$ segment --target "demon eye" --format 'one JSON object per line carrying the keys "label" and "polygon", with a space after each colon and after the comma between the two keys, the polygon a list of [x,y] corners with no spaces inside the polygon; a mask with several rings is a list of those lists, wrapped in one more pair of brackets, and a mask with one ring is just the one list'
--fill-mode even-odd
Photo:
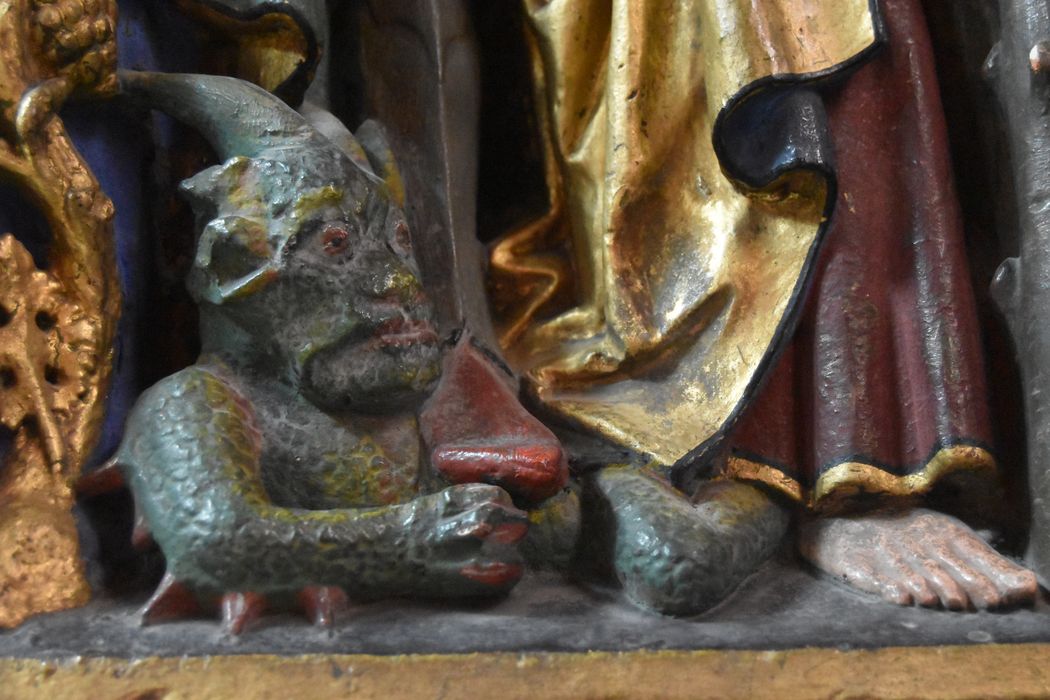
{"label": "demon eye", "polygon": [[338,226],[330,225],[324,231],[321,239],[323,249],[326,254],[333,256],[341,254],[348,248],[349,242],[349,234],[345,229]]}

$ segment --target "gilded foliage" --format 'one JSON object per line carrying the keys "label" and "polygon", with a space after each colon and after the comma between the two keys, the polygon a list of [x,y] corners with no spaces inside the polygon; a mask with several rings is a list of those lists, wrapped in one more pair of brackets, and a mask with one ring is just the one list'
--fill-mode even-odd
{"label": "gilded foliage", "polygon": [[29,615],[84,603],[90,595],[80,562],[70,487],[99,436],[113,350],[113,339],[119,308],[119,291],[112,239],[113,207],[72,142],[56,112],[66,98],[107,96],[115,90],[115,0],[16,0],[0,4],[0,177],[14,185],[43,216],[51,231],[47,270],[38,270],[28,251],[15,239],[18,230],[0,237],[0,424],[15,433],[14,445],[0,472],[0,627],[16,625]]}

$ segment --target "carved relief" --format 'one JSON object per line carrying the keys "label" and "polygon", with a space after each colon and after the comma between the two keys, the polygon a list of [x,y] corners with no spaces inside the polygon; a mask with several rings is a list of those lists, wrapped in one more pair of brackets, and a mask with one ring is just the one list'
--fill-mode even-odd
{"label": "carved relief", "polygon": [[80,563],[76,528],[70,511],[73,500],[71,487],[99,434],[113,351],[113,338],[120,305],[118,279],[111,239],[112,204],[77,151],[56,111],[69,97],[103,97],[115,92],[115,3],[110,0],[67,0],[48,2],[23,0],[0,5],[0,172],[44,217],[52,231],[47,270],[37,269],[30,254],[11,231],[0,240],[0,421],[16,434],[0,478],[0,626],[14,626],[29,615],[85,603],[90,593]]}

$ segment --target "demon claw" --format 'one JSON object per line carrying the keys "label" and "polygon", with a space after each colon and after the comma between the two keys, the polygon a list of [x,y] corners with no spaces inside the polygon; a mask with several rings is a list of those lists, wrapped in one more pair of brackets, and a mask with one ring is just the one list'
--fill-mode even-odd
{"label": "demon claw", "polygon": [[266,597],[261,594],[253,592],[230,592],[223,595],[220,606],[221,610],[223,632],[232,635],[239,635],[250,624],[259,618],[267,607]]}
{"label": "demon claw", "polygon": [[126,483],[121,467],[116,461],[112,460],[100,467],[79,477],[74,485],[78,497],[94,497],[115,492],[125,487]]}
{"label": "demon claw", "polygon": [[190,590],[170,573],[166,573],[153,595],[141,610],[140,615],[141,624],[145,626],[172,620],[194,617],[201,614],[201,608],[196,598]]}
{"label": "demon claw", "polygon": [[316,627],[331,627],[334,623],[336,616],[345,612],[348,607],[348,599],[344,591],[339,587],[311,586],[301,590],[298,595],[298,599],[304,613]]}
{"label": "demon claw", "polygon": [[136,502],[135,509],[134,523],[131,536],[131,544],[133,549],[137,552],[144,552],[150,550],[155,544],[150,528],[144,514]]}

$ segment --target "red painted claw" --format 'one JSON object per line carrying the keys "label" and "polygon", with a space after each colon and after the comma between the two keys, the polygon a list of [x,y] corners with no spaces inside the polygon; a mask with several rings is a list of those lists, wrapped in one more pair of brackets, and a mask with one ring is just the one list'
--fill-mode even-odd
{"label": "red painted claw", "polygon": [[348,599],[344,591],[339,587],[311,586],[301,590],[298,595],[298,600],[305,615],[312,621],[315,626],[324,627],[330,627],[334,624],[336,617],[343,614],[348,608]]}
{"label": "red painted claw", "polygon": [[[95,497],[115,492],[126,487],[126,482],[120,466],[114,458],[101,467],[80,477],[75,484],[75,489],[78,497]],[[135,518],[131,539],[132,547],[140,553],[153,547],[154,543],[151,532],[137,503],[135,503]]]}
{"label": "red painted claw", "polygon": [[460,569],[460,574],[469,579],[489,586],[500,587],[514,582],[521,578],[524,569],[521,565],[496,562],[470,565]]}
{"label": "red painted claw", "polygon": [[[187,586],[177,580],[168,572],[164,577],[154,594],[141,611],[141,621],[144,626],[181,619],[197,617],[212,616],[216,613],[214,599],[206,599],[203,606]],[[264,594],[249,591],[225,593],[218,601],[218,612],[221,616],[223,630],[226,634],[239,635],[270,609],[270,602]],[[337,617],[345,612],[349,605],[348,599],[342,588],[334,587],[312,586],[301,590],[297,596],[295,608],[305,614],[315,625],[329,627],[335,623]]]}
{"label": "red painted claw", "polygon": [[248,626],[259,618],[267,608],[266,598],[261,594],[253,592],[230,592],[223,595],[220,605],[221,611],[223,631],[232,635],[239,635]]}
{"label": "red painted claw", "polygon": [[125,479],[120,467],[113,459],[102,466],[79,477],[75,484],[75,491],[79,497],[92,497],[115,492],[125,486]]}
{"label": "red painted claw", "polygon": [[140,612],[141,625],[151,625],[163,622],[200,616],[202,612],[200,604],[190,590],[170,573],[166,573],[153,595]]}
{"label": "red painted claw", "polygon": [[521,405],[508,377],[476,346],[465,332],[463,337],[446,358],[442,379],[420,416],[420,426],[424,441],[429,446],[432,465],[452,483],[490,483],[503,487],[514,496],[537,502],[554,495],[564,486],[568,478],[567,461],[558,439]]}
{"label": "red painted claw", "polygon": [[145,517],[136,501],[135,510],[134,523],[131,536],[131,542],[133,549],[137,552],[143,552],[147,551],[153,547],[155,543],[152,534]]}

